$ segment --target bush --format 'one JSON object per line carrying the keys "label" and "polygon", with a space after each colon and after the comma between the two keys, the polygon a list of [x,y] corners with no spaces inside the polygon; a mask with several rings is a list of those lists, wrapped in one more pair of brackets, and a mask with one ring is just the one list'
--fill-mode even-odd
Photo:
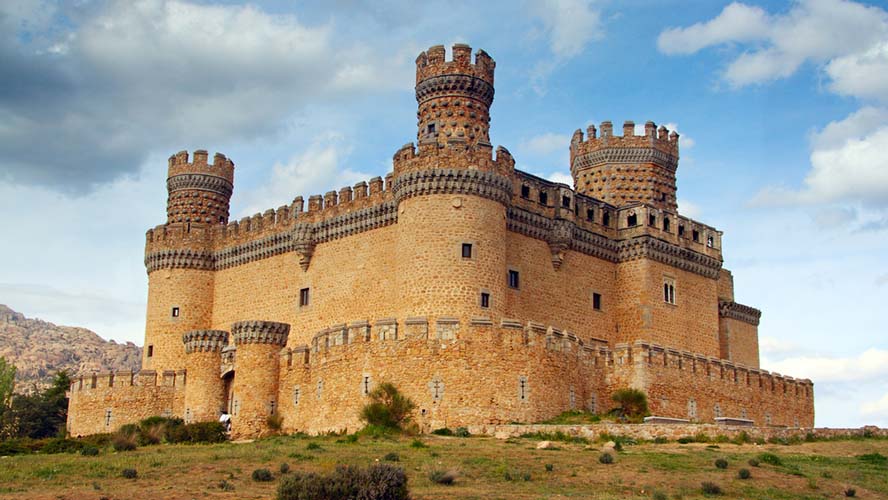
{"label": "bush", "polygon": [[845,498],[846,497],[855,497],[856,495],[856,490],[853,488],[846,488],[844,491]]}
{"label": "bush", "polygon": [[554,465],[550,463],[546,463],[548,464],[545,464],[545,470],[548,472],[552,472],[554,469]]}
{"label": "bush", "polygon": [[753,467],[759,467],[759,460],[752,458],[753,459],[749,459],[748,464]]}
{"label": "bush", "polygon": [[185,425],[184,430],[187,438],[185,442],[194,443],[216,443],[225,442],[228,438],[224,424],[220,422],[215,421],[211,422],[198,422]]}
{"label": "bush", "polygon": [[888,457],[883,456],[879,453],[871,453],[857,456],[858,460],[867,463],[874,465],[884,465],[888,464]]}
{"label": "bush", "polygon": [[738,471],[738,478],[742,480],[750,479],[751,478],[751,474],[749,470],[744,468],[743,468]]}
{"label": "bush", "polygon": [[702,492],[706,495],[721,495],[723,492],[721,488],[717,484],[710,482],[703,482],[701,485]]}
{"label": "bush", "polygon": [[252,472],[251,477],[253,481],[260,482],[268,482],[273,481],[273,476],[271,472],[266,468],[259,468],[261,469],[256,469]]}
{"label": "bush", "polygon": [[369,395],[371,402],[362,408],[361,417],[367,424],[391,428],[400,428],[410,420],[410,414],[416,407],[415,403],[400,393],[394,385],[386,382],[378,385]]}
{"label": "bush", "polygon": [[649,414],[646,393],[636,389],[627,388],[615,391],[612,395],[611,399],[619,405],[617,409],[620,415],[628,418],[638,420]]}
{"label": "bush", "polygon": [[288,463],[281,463],[279,469],[279,470],[282,475],[286,474],[290,471],[290,467]]}
{"label": "bush", "polygon": [[314,442],[309,442],[306,447],[306,450],[321,450],[322,448],[318,443]]}
{"label": "bush", "polygon": [[112,440],[112,445],[115,450],[119,452],[136,450],[138,443],[137,434],[126,432],[123,429],[115,434]]}
{"label": "bush", "polygon": [[137,470],[132,468],[124,468],[121,473],[122,477],[129,479],[136,479],[138,474],[137,475]]}
{"label": "bush", "polygon": [[219,489],[220,489],[224,491],[233,491],[235,490],[235,486],[227,480],[223,479],[218,484]]}
{"label": "bush", "polygon": [[393,452],[391,452],[387,454],[383,457],[383,461],[396,462],[400,461],[400,458],[398,454]]}
{"label": "bush", "polygon": [[457,437],[465,438],[466,437],[470,437],[471,435],[467,427],[457,427],[454,434]]}
{"label": "bush", "polygon": [[99,455],[99,449],[93,446],[92,446],[86,445],[88,446],[84,446],[80,451],[80,454],[84,456],[95,456]]}
{"label": "bush", "polygon": [[78,452],[83,449],[84,445],[82,442],[73,439],[57,438],[53,438],[46,441],[40,449],[39,452],[47,454],[70,453]]}
{"label": "bush", "polygon": [[266,424],[270,430],[276,433],[280,431],[282,427],[283,423],[283,418],[278,414],[271,414],[266,419]]}
{"label": "bush", "polygon": [[414,439],[411,443],[410,447],[419,449],[424,448],[429,448],[427,447],[429,446],[419,439]]}
{"label": "bush", "polygon": [[408,500],[407,476],[402,469],[386,464],[376,464],[364,469],[354,467],[338,466],[334,472],[328,475],[310,473],[294,472],[282,479],[278,489],[277,500],[336,500],[346,498],[359,498],[367,500]]}
{"label": "bush", "polygon": [[599,457],[599,462],[603,464],[612,464],[614,461],[613,455],[609,453],[605,452],[606,453],[602,453]]}
{"label": "bush", "polygon": [[0,456],[10,456],[30,453],[31,451],[23,442],[23,440],[17,439],[0,442]]}
{"label": "bush", "polygon": [[728,461],[722,458],[720,458],[715,460],[714,464],[716,468],[722,469],[726,469],[728,466]]}
{"label": "bush", "polygon": [[454,432],[448,428],[440,428],[432,431],[432,434],[443,436],[453,436]]}
{"label": "bush", "polygon": [[772,453],[765,452],[758,455],[758,460],[761,462],[776,466],[782,466],[783,463],[779,456]]}
{"label": "bush", "polygon": [[445,485],[451,485],[454,483],[457,476],[454,471],[433,470],[428,473],[428,479],[434,483]]}
{"label": "bush", "polygon": [[685,436],[686,437],[682,437],[678,438],[677,442],[680,444],[686,444],[694,442],[693,437],[689,437]]}
{"label": "bush", "polygon": [[656,444],[664,444],[668,443],[668,439],[662,436],[658,436],[654,438],[653,443]]}

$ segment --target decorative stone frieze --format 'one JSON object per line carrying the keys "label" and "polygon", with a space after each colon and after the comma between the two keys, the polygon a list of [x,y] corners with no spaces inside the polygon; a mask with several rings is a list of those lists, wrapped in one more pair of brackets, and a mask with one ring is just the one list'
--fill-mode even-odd
{"label": "decorative stone frieze", "polygon": [[221,351],[228,343],[228,332],[221,330],[193,330],[185,333],[182,338],[185,345],[186,353],[199,352],[210,352]]}
{"label": "decorative stone frieze", "polygon": [[508,205],[512,195],[512,184],[509,178],[492,172],[470,169],[454,169],[442,168],[407,172],[394,179],[393,191],[395,197],[398,202],[414,196],[438,194],[460,194],[480,196]]}
{"label": "decorative stone frieze", "polygon": [[262,321],[252,320],[236,322],[232,326],[232,337],[236,345],[254,343],[273,344],[282,346],[286,345],[287,340],[290,328],[289,324],[269,321]]}
{"label": "decorative stone frieze", "polygon": [[717,259],[678,246],[650,236],[646,235],[619,242],[619,261],[623,262],[646,258],[713,279],[717,279],[721,268],[721,262]]}
{"label": "decorative stone frieze", "polygon": [[208,270],[214,270],[215,257],[211,252],[207,252],[187,249],[170,249],[151,253],[146,256],[144,261],[148,274],[159,269],[185,269]]}
{"label": "decorative stone frieze", "polygon": [[721,317],[735,319],[755,326],[759,325],[761,314],[761,310],[735,302],[721,301],[719,303],[719,313]]}
{"label": "decorative stone frieze", "polygon": [[469,95],[483,102],[488,107],[492,104],[494,97],[494,87],[486,81],[474,76],[462,74],[445,74],[425,79],[416,85],[416,99],[420,105],[431,99],[442,97]]}
{"label": "decorative stone frieze", "polygon": [[677,169],[678,161],[677,157],[653,148],[605,148],[576,156],[571,167],[572,172],[591,167],[608,164],[633,164],[652,163],[673,171]]}
{"label": "decorative stone frieze", "polygon": [[209,191],[228,198],[233,194],[233,184],[226,179],[218,176],[194,173],[178,175],[168,178],[167,182],[168,192],[172,192],[185,189],[192,190]]}

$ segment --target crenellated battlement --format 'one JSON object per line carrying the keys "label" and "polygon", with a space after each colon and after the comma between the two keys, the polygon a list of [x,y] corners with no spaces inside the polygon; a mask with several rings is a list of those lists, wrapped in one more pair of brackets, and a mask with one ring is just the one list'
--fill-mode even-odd
{"label": "crenellated battlement", "polygon": [[111,371],[77,375],[72,378],[70,392],[102,392],[111,389],[117,391],[129,388],[183,388],[186,383],[186,370],[168,370],[157,372],[153,370],[130,371]]}
{"label": "crenellated battlement", "polygon": [[[645,122],[645,131],[643,135],[635,135],[635,122],[626,120],[623,125],[622,135],[614,135],[612,122],[608,121],[603,121],[598,129],[593,125],[587,126],[585,139],[582,130],[578,129],[573,134],[570,147],[571,151],[571,166],[575,163],[578,157],[603,150],[616,149],[651,149],[661,153],[666,156],[658,155],[654,156],[666,166],[675,169],[679,155],[679,134],[674,131],[669,131],[664,125],[657,128],[655,123],[651,121]],[[630,161],[633,155],[638,153],[633,151],[613,152],[614,156],[622,154],[622,158]],[[607,162],[607,154],[587,159],[590,163],[594,161]]]}
{"label": "crenellated battlement", "polygon": [[193,161],[189,162],[188,151],[181,151],[169,158],[168,177],[167,181],[168,197],[167,210],[168,224],[183,224],[188,226],[192,224],[207,225],[227,224],[229,214],[230,198],[233,192],[234,163],[223,154],[216,152],[212,163],[208,163],[208,154],[206,150],[194,150]]}
{"label": "crenellated battlement", "polygon": [[172,178],[176,176],[190,174],[200,174],[209,175],[222,178],[233,185],[234,162],[221,153],[215,153],[212,163],[209,163],[209,158],[207,150],[195,150],[193,153],[193,160],[189,161],[189,151],[183,150],[169,157],[168,164],[168,177]]}
{"label": "crenellated battlement", "polygon": [[420,53],[416,59],[416,84],[433,77],[453,75],[467,75],[482,80],[493,87],[494,81],[494,72],[496,63],[484,50],[480,49],[476,52],[474,63],[472,59],[472,50],[469,45],[458,43],[452,46],[452,60],[446,60],[446,54],[444,45],[436,45],[431,47],[426,51]]}

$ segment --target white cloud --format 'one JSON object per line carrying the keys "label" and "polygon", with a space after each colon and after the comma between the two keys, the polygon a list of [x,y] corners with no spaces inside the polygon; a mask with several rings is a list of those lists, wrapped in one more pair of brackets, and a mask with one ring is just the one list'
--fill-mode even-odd
{"label": "white cloud", "polygon": [[570,136],[563,134],[556,134],[550,132],[535,136],[519,145],[517,150],[537,155],[548,155],[558,151],[562,152],[569,151],[570,143]]}
{"label": "white cloud", "polygon": [[363,180],[368,180],[373,175],[356,171],[342,166],[342,162],[349,156],[351,149],[343,143],[343,137],[335,133],[329,133],[318,136],[309,147],[286,162],[273,164],[271,176],[266,183],[243,194],[243,209],[239,210],[241,216],[247,216],[283,205],[289,205],[295,196],[302,195],[307,202],[309,195],[318,194],[352,185]]}
{"label": "white cloud", "polygon": [[800,350],[799,346],[793,342],[772,337],[760,337],[759,344],[760,352],[764,355],[783,354],[797,352]]}
{"label": "white cloud", "polygon": [[871,417],[875,417],[884,419],[888,419],[888,392],[882,398],[876,401],[869,401],[862,404],[860,410],[862,414]]}
{"label": "white cloud", "polygon": [[694,219],[699,219],[702,214],[702,209],[696,204],[688,200],[684,199],[678,199],[677,202],[678,208],[678,212],[682,215],[689,218]]}
{"label": "white cloud", "polygon": [[827,64],[826,71],[832,80],[830,87],[834,92],[841,94],[888,101],[888,76],[888,40],[883,42],[861,53],[857,53],[834,59]]}
{"label": "white cloud", "polygon": [[827,72],[834,81],[835,90],[858,96],[872,94],[874,90],[884,90],[885,83],[877,81],[877,73],[868,74],[863,82],[857,78],[864,71],[883,67],[884,55],[881,48],[888,35],[888,13],[881,9],[845,0],[807,0],[796,2],[786,14],[771,16],[759,8],[733,2],[712,20],[683,28],[671,28],[662,32],[658,39],[658,49],[665,54],[690,54],[708,47],[732,43],[744,46],[745,50],[728,64],[723,76],[728,83],[736,87],[765,82],[790,76],[805,62],[827,63]]}
{"label": "white cloud", "polygon": [[[691,137],[683,134],[683,132],[678,129],[678,125],[673,122],[668,122],[670,123],[660,124],[670,131],[675,131],[679,136],[680,147],[685,150],[693,148],[696,143]],[[634,135],[645,135],[645,124],[641,122],[635,123]]]}
{"label": "white cloud", "polygon": [[780,361],[768,361],[763,358],[762,367],[769,370],[783,374],[788,374],[800,378],[807,378],[822,383],[849,382],[888,377],[888,350],[871,348],[856,356],[850,357],[805,356],[787,358]]}
{"label": "white cloud", "polygon": [[592,7],[592,2],[588,0],[544,0],[536,3],[536,12],[543,24],[549,39],[550,48],[553,54],[560,58],[570,58],[579,54],[588,42],[603,37],[603,29],[600,12]]}
{"label": "white cloud", "polygon": [[559,172],[555,172],[548,175],[547,179],[554,182],[565,184],[569,186],[573,186],[573,179],[571,175],[567,173]]}

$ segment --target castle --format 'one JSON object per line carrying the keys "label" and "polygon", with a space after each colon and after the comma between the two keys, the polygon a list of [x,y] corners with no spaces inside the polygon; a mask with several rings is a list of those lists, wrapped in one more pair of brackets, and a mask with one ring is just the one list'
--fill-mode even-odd
{"label": "castle", "polygon": [[489,144],[490,108],[494,98],[494,62],[486,52],[457,43],[448,61],[443,46],[433,46],[416,59],[417,140],[396,151],[391,174],[291,203],[232,223],[228,220],[235,164],[220,153],[210,162],[207,151],[181,152],[169,158],[167,223],[147,231],[145,261],[150,286],[141,372],[80,375],[71,385],[68,427],[73,436],[105,432],[152,415],[179,416],[189,422],[215,420],[224,408],[232,414],[232,434],[246,437],[266,434],[270,415],[280,415],[284,431],[319,432],[360,428],[359,412],[377,382],[392,382],[417,403],[415,419],[422,429],[544,420],[571,409],[607,412],[614,389],[632,387],[646,391],[653,416],[679,421],[740,423],[761,426],[813,427],[813,383],[759,369],[757,330],[761,311],[735,301],[731,273],[722,267],[722,232],[677,213],[675,174],[679,157],[679,135],[648,121],[641,136],[629,121],[618,136],[609,121],[574,133],[569,146],[573,188],[516,170],[509,150]]}

